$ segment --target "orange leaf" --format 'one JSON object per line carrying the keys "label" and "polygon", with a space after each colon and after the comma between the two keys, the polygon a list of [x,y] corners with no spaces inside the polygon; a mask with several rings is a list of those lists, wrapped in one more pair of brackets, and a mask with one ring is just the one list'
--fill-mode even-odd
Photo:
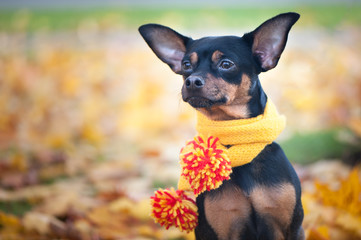
{"label": "orange leaf", "polygon": [[326,205],[333,206],[346,211],[352,214],[361,216],[361,198],[360,200],[361,192],[361,183],[359,173],[359,168],[354,168],[346,179],[340,180],[340,184],[339,188],[334,190],[330,188],[327,184],[324,184],[317,182],[315,184],[317,190],[315,195]]}

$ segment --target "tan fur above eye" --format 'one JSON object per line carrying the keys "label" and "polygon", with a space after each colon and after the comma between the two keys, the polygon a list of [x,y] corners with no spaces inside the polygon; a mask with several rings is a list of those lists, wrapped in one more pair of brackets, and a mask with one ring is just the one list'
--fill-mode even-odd
{"label": "tan fur above eye", "polygon": [[190,61],[192,65],[196,65],[196,64],[198,61],[198,54],[196,52],[192,52],[190,55]]}
{"label": "tan fur above eye", "polygon": [[213,63],[217,63],[224,54],[225,53],[220,52],[222,51],[216,50],[212,55],[212,56],[211,58]]}

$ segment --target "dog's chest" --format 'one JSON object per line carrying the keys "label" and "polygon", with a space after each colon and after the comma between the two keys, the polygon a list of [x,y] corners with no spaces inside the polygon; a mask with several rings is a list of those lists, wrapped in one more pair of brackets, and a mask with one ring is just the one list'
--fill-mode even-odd
{"label": "dog's chest", "polygon": [[[229,184],[211,194],[205,196],[204,204],[205,216],[209,224],[213,229],[219,239],[223,240],[230,239],[240,239],[243,234],[251,225],[253,229],[257,229],[257,225],[266,225],[274,230],[272,233],[276,239],[284,239],[283,233],[285,229],[290,225],[296,201],[295,190],[293,186],[287,182],[274,187],[256,186],[247,194],[235,185]],[[257,215],[256,219],[253,215]]]}

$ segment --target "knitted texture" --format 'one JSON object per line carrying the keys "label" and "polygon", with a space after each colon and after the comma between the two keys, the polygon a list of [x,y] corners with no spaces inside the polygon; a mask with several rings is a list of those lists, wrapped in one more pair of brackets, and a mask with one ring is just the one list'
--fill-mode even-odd
{"label": "knitted texture", "polygon": [[[274,141],[283,130],[285,126],[286,120],[283,115],[279,115],[276,108],[270,99],[268,100],[263,114],[253,118],[245,119],[221,121],[214,121],[209,119],[201,113],[197,113],[197,122],[196,129],[199,135],[206,136],[214,136],[218,138],[220,143],[217,147],[224,150],[231,162],[231,166],[234,167],[240,166],[251,162],[266,146]],[[178,185],[179,190],[193,191],[186,176],[181,175]]]}

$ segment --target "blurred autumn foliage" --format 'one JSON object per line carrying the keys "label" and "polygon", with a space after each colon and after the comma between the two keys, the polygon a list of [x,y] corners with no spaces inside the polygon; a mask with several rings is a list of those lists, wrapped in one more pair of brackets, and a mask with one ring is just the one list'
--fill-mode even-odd
{"label": "blurred autumn foliage", "polygon": [[[66,31],[0,32],[0,239],[192,239],[192,235],[186,235],[174,229],[165,232],[149,218],[149,197],[157,187],[175,186],[179,173],[178,158],[179,148],[194,135],[194,111],[182,103],[180,94],[181,78],[173,73],[153,55],[136,31],[105,27],[93,20],[85,20],[75,29]],[[291,32],[288,45],[277,68],[260,76],[266,92],[272,97],[279,109],[288,119],[288,126],[283,138],[292,138],[294,133],[307,133],[336,127],[342,129],[337,136],[341,141],[353,146],[356,162],[360,161],[361,115],[361,28],[351,25],[345,25],[331,30],[322,28],[299,28]],[[296,165],[303,187],[303,201],[305,209],[305,226],[307,239],[361,239],[361,167],[352,168],[338,160],[332,161],[323,160],[309,165]],[[220,30],[219,34],[232,32],[239,35],[254,28],[257,24],[247,29]]]}

